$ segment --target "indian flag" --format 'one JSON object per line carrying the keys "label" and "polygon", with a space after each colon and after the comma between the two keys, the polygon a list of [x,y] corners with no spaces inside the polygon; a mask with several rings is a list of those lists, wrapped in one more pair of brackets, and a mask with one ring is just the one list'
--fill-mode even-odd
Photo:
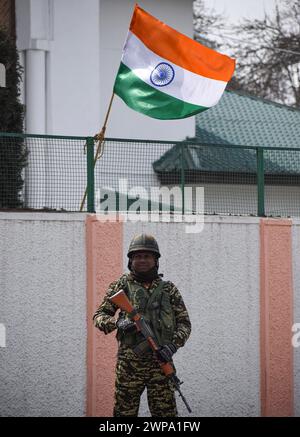
{"label": "indian flag", "polygon": [[177,119],[189,117],[210,108],[218,103],[227,84],[233,74],[235,66],[235,60],[204,46],[163,23],[136,5],[123,51],[120,65],[115,82],[114,91],[129,107],[148,116],[159,119]]}

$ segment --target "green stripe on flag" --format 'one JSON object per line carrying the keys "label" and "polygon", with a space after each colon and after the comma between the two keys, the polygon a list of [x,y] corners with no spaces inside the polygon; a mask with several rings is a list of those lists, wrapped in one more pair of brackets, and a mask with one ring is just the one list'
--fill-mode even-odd
{"label": "green stripe on flag", "polygon": [[135,75],[128,67],[121,62],[114,86],[114,92],[130,107],[135,110],[153,118],[162,119],[179,119],[191,116],[210,108],[190,104],[160,91],[146,83]]}

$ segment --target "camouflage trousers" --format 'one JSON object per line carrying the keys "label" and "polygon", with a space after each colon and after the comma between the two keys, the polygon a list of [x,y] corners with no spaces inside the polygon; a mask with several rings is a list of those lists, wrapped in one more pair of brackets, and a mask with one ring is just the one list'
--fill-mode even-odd
{"label": "camouflage trousers", "polygon": [[151,416],[158,417],[174,417],[178,416],[174,389],[163,373],[158,364],[151,355],[146,354],[144,358],[137,357],[132,351],[119,352],[116,369],[114,417],[127,416],[137,417],[140,403],[140,398],[146,387],[147,389],[147,398]]}

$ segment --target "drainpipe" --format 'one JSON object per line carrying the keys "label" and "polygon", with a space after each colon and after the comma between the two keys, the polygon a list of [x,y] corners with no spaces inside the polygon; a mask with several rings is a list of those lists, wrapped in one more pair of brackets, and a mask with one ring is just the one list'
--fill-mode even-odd
{"label": "drainpipe", "polygon": [[[46,109],[47,105],[46,86],[46,56],[50,46],[49,41],[51,40],[53,0],[16,0],[16,26],[17,46],[20,53],[20,58],[24,68],[23,87],[21,95],[25,106],[25,125],[26,133],[39,134],[46,134]],[[47,156],[47,146],[45,140],[32,138],[27,138],[26,143],[29,152],[28,165],[25,169],[24,198],[26,208],[42,209],[46,206]]]}
{"label": "drainpipe", "polygon": [[26,98],[25,96],[26,112],[26,130],[28,133],[45,134],[46,132],[46,77],[45,64],[46,54],[44,50],[28,49],[25,56],[25,72],[26,70],[25,82]]}

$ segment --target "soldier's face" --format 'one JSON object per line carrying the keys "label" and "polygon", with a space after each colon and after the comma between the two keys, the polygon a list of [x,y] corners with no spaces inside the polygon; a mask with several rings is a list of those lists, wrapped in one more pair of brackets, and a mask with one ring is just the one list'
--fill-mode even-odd
{"label": "soldier's face", "polygon": [[154,254],[145,251],[145,252],[141,251],[136,253],[132,256],[132,265],[135,271],[140,272],[146,272],[155,266],[155,258]]}

